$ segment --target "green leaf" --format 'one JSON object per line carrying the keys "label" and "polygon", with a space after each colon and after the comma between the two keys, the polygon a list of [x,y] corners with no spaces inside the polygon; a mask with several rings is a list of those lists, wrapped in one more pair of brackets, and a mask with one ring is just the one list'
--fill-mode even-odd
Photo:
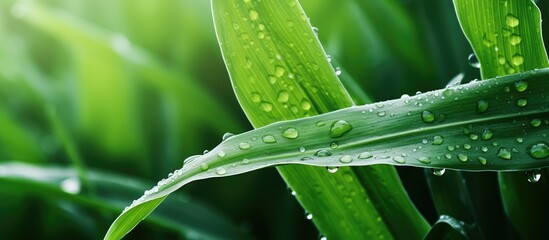
{"label": "green leaf", "polygon": [[[152,211],[151,203],[143,208],[143,203],[162,198],[189,182],[202,179],[234,175],[274,165],[297,164],[320,166],[360,166],[378,164],[432,168],[442,168],[473,171],[512,171],[532,169],[549,166],[549,148],[547,143],[549,102],[542,97],[549,87],[549,68],[535,71],[447,88],[401,99],[348,108],[318,116],[276,123],[229,138],[205,155],[193,156],[187,159],[182,169],[176,171],[135,202],[116,220],[115,225],[122,218],[130,218],[133,212]],[[111,228],[106,239],[123,237],[120,235],[111,235],[114,230],[121,232],[129,231],[134,226],[128,225],[125,230]],[[516,106],[517,99],[528,98],[528,105]],[[480,100],[489,104],[487,110],[479,112]],[[531,126],[532,119],[541,119],[543,126]],[[331,147],[334,141],[338,141],[338,148]],[[338,171],[333,176],[347,175]]]}
{"label": "green leaf", "polygon": [[[254,127],[260,127],[278,121],[306,117],[339,109],[353,104],[347,92],[338,79],[324,52],[308,19],[297,1],[221,1],[213,0],[212,4],[216,30],[225,62],[239,102]],[[382,236],[400,238],[421,238],[427,229],[427,223],[417,211],[409,199],[394,168],[386,166],[378,166],[366,168],[340,168],[340,175],[332,176],[323,169],[298,166],[285,166],[277,169],[310,216],[323,235],[328,238],[345,239],[362,239]],[[335,142],[331,145],[336,147],[339,143]],[[342,202],[350,203],[342,206]],[[398,209],[391,205],[399,205]],[[355,92],[354,96],[361,96]]]}
{"label": "green leaf", "polygon": [[541,17],[538,7],[530,0],[514,0],[502,1],[480,0],[454,0],[455,8],[462,28],[470,43],[480,63],[482,79],[484,79],[548,67],[549,63],[540,32],[541,26]]}
{"label": "green leaf", "polygon": [[[17,186],[22,192],[36,194],[43,198],[71,201],[79,206],[88,207],[95,210],[115,214],[122,210],[127,202],[142,193],[142,189],[150,184],[135,179],[112,174],[106,172],[89,170],[89,181],[96,187],[93,195],[81,192],[81,182],[77,179],[78,173],[71,168],[52,166],[42,166],[13,162],[0,163],[0,185],[5,186]],[[148,223],[176,232],[189,239],[224,239],[228,238],[239,239],[248,239],[237,228],[226,219],[205,206],[199,204],[195,201],[189,201],[187,196],[180,193],[166,200],[163,205],[147,219]]]}

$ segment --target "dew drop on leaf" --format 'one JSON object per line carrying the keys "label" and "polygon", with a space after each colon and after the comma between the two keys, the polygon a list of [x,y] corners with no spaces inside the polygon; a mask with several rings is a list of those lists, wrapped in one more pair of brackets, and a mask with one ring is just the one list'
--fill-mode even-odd
{"label": "dew drop on leaf", "polygon": [[373,155],[371,153],[367,152],[361,152],[363,153],[359,154],[358,159],[368,159],[373,157]]}
{"label": "dew drop on leaf", "polygon": [[225,141],[230,138],[234,136],[234,134],[229,132],[228,132],[224,134],[223,133],[222,140],[223,141]]}
{"label": "dew drop on leaf", "polygon": [[458,154],[458,160],[461,162],[467,162],[468,158],[468,156],[464,154]]}
{"label": "dew drop on leaf", "polygon": [[487,164],[487,159],[484,157],[479,156],[478,158],[477,156],[477,160],[478,160],[480,164],[485,165]]}
{"label": "dew drop on leaf", "polygon": [[420,157],[417,159],[420,163],[429,164],[431,163],[431,159],[428,157]]}
{"label": "dew drop on leaf", "polygon": [[484,129],[484,130],[481,137],[483,141],[484,140],[488,140],[492,138],[493,137],[493,133],[492,130],[487,128],[488,129]]}
{"label": "dew drop on leaf", "polygon": [[277,142],[275,137],[274,136],[269,134],[270,135],[264,135],[262,138],[263,142],[266,143],[275,143]]}
{"label": "dew drop on leaf", "polygon": [[340,137],[351,130],[352,128],[352,127],[347,121],[343,120],[339,120],[332,123],[330,131],[330,137],[335,138]]}
{"label": "dew drop on leaf", "polygon": [[523,107],[527,105],[527,99],[523,98],[519,99],[518,99],[516,103],[518,105],[516,106]]}
{"label": "dew drop on leaf", "polygon": [[335,173],[337,172],[339,168],[336,166],[328,166],[330,167],[326,167],[329,173]]}
{"label": "dew drop on leaf", "polygon": [[435,120],[435,116],[432,112],[428,111],[423,111],[421,115],[422,120],[426,123],[430,123],[434,121]]}
{"label": "dew drop on leaf", "polygon": [[319,157],[327,157],[332,155],[333,154],[329,151],[324,149],[320,149],[322,150],[317,150],[319,151],[315,152],[314,156]]}
{"label": "dew drop on leaf", "polygon": [[393,156],[393,161],[397,163],[402,164],[406,163],[405,159],[403,157],[399,156],[395,156],[394,158]]}
{"label": "dew drop on leaf", "polygon": [[512,156],[511,157],[511,153],[507,148],[503,147],[499,149],[497,155],[499,158],[507,160],[510,160]]}
{"label": "dew drop on leaf", "polygon": [[251,148],[251,145],[249,143],[245,142],[241,142],[240,144],[239,142],[239,148],[242,150],[246,150]]}
{"label": "dew drop on leaf", "polygon": [[478,59],[474,53],[471,53],[468,57],[468,62],[471,67],[479,69],[481,66],[481,65]]}
{"label": "dew drop on leaf", "polygon": [[442,144],[444,140],[442,136],[437,136],[439,135],[433,137],[433,143],[431,144],[436,145],[440,145]]}
{"label": "dew drop on leaf", "polygon": [[528,83],[524,81],[520,80],[522,81],[518,81],[514,83],[516,91],[519,92],[523,92],[527,89],[528,85]]}
{"label": "dew drop on leaf", "polygon": [[541,171],[538,169],[534,169],[536,170],[530,170],[525,172],[525,173],[527,177],[528,182],[533,183],[534,183],[538,182],[541,178]]}
{"label": "dew drop on leaf", "polygon": [[549,147],[546,143],[542,142],[535,144],[530,147],[529,146],[528,152],[530,156],[536,159],[541,159],[549,157]]}
{"label": "dew drop on leaf", "polygon": [[206,163],[202,163],[200,166],[201,170],[205,171],[209,169],[209,165]]}
{"label": "dew drop on leaf", "polygon": [[441,176],[445,173],[446,169],[442,168],[440,169],[433,169],[432,171],[433,175],[437,176]]}
{"label": "dew drop on leaf", "polygon": [[215,172],[217,173],[215,174],[222,175],[226,174],[227,171],[226,170],[224,167],[218,167]]}
{"label": "dew drop on leaf", "polygon": [[297,138],[299,134],[297,129],[291,127],[286,129],[282,132],[282,137],[289,139],[295,139]]}
{"label": "dew drop on leaf", "polygon": [[513,28],[518,26],[519,24],[519,19],[515,16],[512,14],[508,14],[505,19],[505,21],[507,25],[507,26],[512,27],[513,27]]}
{"label": "dew drop on leaf", "polygon": [[477,103],[477,113],[481,113],[485,112],[488,108],[489,105],[487,101],[483,100],[479,100]]}
{"label": "dew drop on leaf", "polygon": [[535,127],[539,127],[541,124],[541,120],[539,119],[533,119],[533,121],[532,119],[530,123],[531,125],[531,126]]}
{"label": "dew drop on leaf", "polygon": [[339,161],[342,163],[349,163],[353,161],[352,157],[349,155],[345,155],[341,157],[340,156]]}

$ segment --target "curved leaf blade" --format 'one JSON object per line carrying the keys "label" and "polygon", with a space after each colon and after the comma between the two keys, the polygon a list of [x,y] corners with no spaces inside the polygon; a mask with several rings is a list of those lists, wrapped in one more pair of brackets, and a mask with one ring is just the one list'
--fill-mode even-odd
{"label": "curved leaf blade", "polygon": [[[349,108],[313,117],[276,123],[229,138],[207,154],[190,157],[182,168],[163,180],[127,209],[142,208],[143,203],[164,197],[189,182],[202,179],[234,175],[274,165],[295,164],[322,166],[356,166],[380,164],[454,169],[472,171],[512,171],[532,169],[549,166],[549,149],[536,147],[531,151],[535,144],[546,144],[549,133],[549,101],[545,96],[549,87],[549,68],[526,73],[462,85],[425,93],[411,97]],[[479,113],[479,100],[489,103],[489,107]],[[517,106],[517,99],[528,98],[526,106]],[[330,144],[336,140],[340,143],[337,149],[330,149]],[[427,113],[433,113],[433,120],[425,121]],[[533,119],[541,120],[542,125],[532,124]],[[352,128],[344,128],[341,121],[347,122]],[[131,215],[131,211],[126,211],[120,216]],[[149,204],[145,210],[152,210]],[[276,141],[265,140],[273,137]]]}

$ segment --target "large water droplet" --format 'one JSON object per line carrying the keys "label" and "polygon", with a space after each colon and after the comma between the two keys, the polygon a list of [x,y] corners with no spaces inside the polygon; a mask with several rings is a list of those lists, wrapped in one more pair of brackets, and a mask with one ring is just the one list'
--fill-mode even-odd
{"label": "large water droplet", "polygon": [[546,143],[542,142],[540,142],[529,147],[528,152],[530,156],[536,159],[541,159],[549,157],[549,147]]}
{"label": "large water droplet", "polygon": [[443,169],[433,169],[432,172],[435,176],[441,176],[445,173],[446,169],[442,168]]}
{"label": "large water droplet", "polygon": [[489,105],[487,101],[483,100],[479,100],[477,103],[477,113],[482,113],[486,111],[488,109]]}
{"label": "large water droplet", "polygon": [[474,53],[471,53],[468,57],[468,62],[471,67],[476,68],[477,68],[477,69],[481,67],[481,65],[478,59]]}
{"label": "large water droplet", "polygon": [[242,150],[246,150],[251,148],[251,145],[249,143],[245,142],[241,142],[240,144],[239,142],[239,148]]}
{"label": "large water droplet", "polygon": [[489,128],[485,129],[484,130],[481,137],[483,141],[484,140],[488,140],[492,138],[493,134],[494,133],[490,130],[492,129],[487,129]]}
{"label": "large water droplet", "polygon": [[286,129],[282,132],[282,137],[289,139],[295,139],[297,138],[299,134],[297,129],[291,127]]}
{"label": "large water droplet", "polygon": [[514,83],[516,91],[519,92],[523,92],[527,89],[528,85],[528,83],[524,81],[520,80],[522,81],[518,81]]}
{"label": "large water droplet", "polygon": [[340,156],[339,161],[342,163],[349,163],[353,161],[352,157],[349,155],[345,155],[341,157]]}
{"label": "large water droplet", "polygon": [[435,120],[435,116],[432,112],[428,111],[423,111],[421,115],[422,120],[426,123],[430,123],[434,121]]}
{"label": "large water droplet", "polygon": [[467,162],[468,158],[468,156],[464,154],[458,154],[458,160],[461,162]]}
{"label": "large water droplet", "polygon": [[499,149],[497,155],[498,157],[506,160],[510,160],[512,158],[511,153],[507,148],[503,147]]}
{"label": "large water droplet", "polygon": [[262,138],[263,142],[266,143],[275,143],[277,142],[275,137],[272,135],[264,135]]}
{"label": "large water droplet", "polygon": [[511,14],[508,14],[505,19],[506,24],[510,27],[517,27],[519,24],[519,19],[515,16]]}
{"label": "large water droplet", "polygon": [[347,121],[343,120],[339,120],[332,123],[330,131],[330,137],[335,138],[341,137],[343,135],[348,132],[352,129],[352,126]]}
{"label": "large water droplet", "polygon": [[536,183],[537,182],[541,179],[541,171],[538,169],[534,169],[536,170],[530,170],[525,172],[525,173],[527,176],[527,178],[528,182],[532,183]]}
{"label": "large water droplet", "polygon": [[319,150],[314,154],[314,156],[319,157],[327,157],[332,155],[332,153],[327,150],[323,149]]}
{"label": "large water droplet", "polygon": [[421,163],[428,164],[432,163],[431,162],[431,159],[428,157],[420,157],[416,159]]}
{"label": "large water droplet", "polygon": [[363,153],[359,154],[358,158],[361,159],[368,159],[373,157],[373,154],[372,154],[368,152],[361,152]]}
{"label": "large water droplet", "polygon": [[280,90],[277,97],[277,101],[283,103],[287,102],[290,96],[288,92],[284,90]]}

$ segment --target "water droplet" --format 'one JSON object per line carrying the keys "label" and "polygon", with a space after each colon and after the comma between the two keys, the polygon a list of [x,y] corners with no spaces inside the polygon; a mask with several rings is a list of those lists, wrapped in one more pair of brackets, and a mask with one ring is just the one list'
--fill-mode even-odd
{"label": "water droplet", "polygon": [[536,159],[541,159],[549,157],[549,147],[546,143],[542,142],[535,144],[530,147],[529,146],[528,152],[530,155],[532,157]]}
{"label": "water droplet", "polygon": [[528,182],[532,183],[536,183],[537,182],[541,179],[541,171],[538,169],[534,169],[536,170],[530,170],[525,172],[525,173],[527,176],[527,178]]}
{"label": "water droplet", "polygon": [[271,103],[267,102],[261,102],[260,105],[260,109],[266,112],[270,112],[271,111],[273,106],[272,105]]}
{"label": "water droplet", "polygon": [[467,162],[468,158],[468,156],[464,154],[458,154],[458,160],[461,162]]}
{"label": "water droplet", "polygon": [[310,220],[313,218],[313,215],[311,214],[307,214],[306,217],[309,221]]}
{"label": "water droplet", "polygon": [[518,81],[514,83],[516,91],[519,92],[523,92],[527,89],[528,85],[528,83],[524,81],[520,80],[522,81]]}
{"label": "water droplet", "polygon": [[448,160],[452,158],[452,155],[450,154],[446,154],[444,155],[447,160],[448,158]]}
{"label": "water droplet", "polygon": [[256,12],[258,11],[256,11],[252,9],[252,10],[249,11],[249,16],[251,20],[257,20],[259,16],[260,15]]}
{"label": "water droplet", "polygon": [[517,53],[518,54],[516,54],[512,57],[511,61],[515,66],[519,66],[523,64],[524,62],[524,57],[521,55]]}
{"label": "water droplet", "polygon": [[290,96],[288,92],[284,90],[282,90],[278,92],[277,101],[282,103],[287,102]]}
{"label": "water droplet", "polygon": [[516,45],[517,45],[521,43],[521,37],[519,35],[515,34],[514,34],[510,36],[510,41],[511,45],[515,46]]}
{"label": "water droplet", "polygon": [[435,120],[435,116],[432,112],[428,111],[423,111],[421,115],[422,120],[426,123],[430,123],[434,121]]}
{"label": "water droplet", "polygon": [[432,163],[431,162],[431,159],[428,157],[420,157],[416,159],[421,163],[428,164]]}
{"label": "water droplet", "polygon": [[275,66],[275,70],[274,75],[277,77],[282,77],[284,74],[285,73],[285,69],[283,67],[279,66]]}
{"label": "water droplet", "polygon": [[217,153],[217,156],[221,158],[225,156],[226,154],[223,150],[219,150]]}
{"label": "water droplet", "polygon": [[337,149],[339,145],[338,143],[334,141],[334,143],[333,141],[330,145],[330,148],[335,149]]}
{"label": "water droplet", "polygon": [[230,138],[234,136],[234,134],[229,132],[225,133],[224,133],[222,137],[222,141],[225,141]]}
{"label": "water droplet", "polygon": [[377,113],[377,116],[382,117],[386,115],[386,112],[385,111],[381,111]]}
{"label": "water droplet", "polygon": [[465,143],[464,145],[463,143],[463,149],[467,150],[471,149],[472,146],[469,144]]}
{"label": "water droplet", "polygon": [[481,149],[482,152],[487,152],[488,151],[488,147],[484,146],[482,146]]}
{"label": "water droplet", "polygon": [[505,57],[504,57],[500,55],[498,57],[498,62],[500,65],[504,65],[506,62],[506,61]]}
{"label": "water droplet", "polygon": [[527,105],[527,99],[523,98],[519,99],[518,99],[516,103],[518,105],[516,106],[523,107]]}
{"label": "water droplet", "polygon": [[541,120],[539,119],[532,119],[530,123],[531,125],[531,126],[535,127],[539,127],[541,124]]}
{"label": "water droplet", "polygon": [[306,149],[305,148],[305,147],[302,146],[298,148],[299,152],[303,153],[303,151],[304,153]]}
{"label": "water droplet", "polygon": [[282,132],[282,137],[289,139],[295,139],[297,138],[299,134],[297,129],[291,127],[286,129]]}
{"label": "water droplet", "polygon": [[427,144],[428,142],[428,140],[427,139],[423,139],[422,142],[423,144]]}
{"label": "water droplet", "polygon": [[330,167],[326,167],[329,173],[335,173],[337,172],[339,168],[336,166],[328,166]]}
{"label": "water droplet", "polygon": [[218,167],[215,172],[217,173],[215,174],[222,175],[223,175],[227,173],[226,169],[222,167]]}
{"label": "water droplet", "polygon": [[367,152],[362,152],[358,157],[358,159],[368,159],[373,157],[373,155],[371,153]]}
{"label": "water droplet", "polygon": [[209,169],[209,165],[206,163],[202,163],[200,166],[201,170],[205,171]]}
{"label": "water droplet", "polygon": [[275,143],[277,142],[275,137],[272,135],[264,135],[262,138],[263,142],[266,143]]}
{"label": "water droplet", "polygon": [[477,156],[477,160],[478,160],[480,164],[485,165],[487,164],[487,159],[484,157],[479,156],[478,158]]}
{"label": "water droplet", "polygon": [[440,169],[433,169],[432,172],[435,176],[441,176],[445,173],[446,169],[442,168]]}
{"label": "water droplet", "polygon": [[335,68],[335,73],[337,76],[341,75],[342,72],[340,68],[338,67]]}
{"label": "water droplet", "polygon": [[242,164],[245,165],[250,163],[250,160],[246,158],[245,157],[242,161]]}
{"label": "water droplet", "polygon": [[487,101],[483,100],[479,100],[477,103],[477,113],[482,113],[486,111],[488,109],[489,105]]}
{"label": "water droplet", "polygon": [[431,144],[436,145],[440,145],[442,144],[444,140],[442,136],[434,136],[433,139],[433,143]]}
{"label": "water droplet", "polygon": [[488,140],[492,138],[493,134],[494,133],[490,130],[492,129],[487,129],[489,128],[485,129],[484,130],[482,134],[482,140]]}
{"label": "water droplet", "polygon": [[306,111],[308,111],[312,107],[310,102],[306,99],[303,99],[301,103],[301,108]]}
{"label": "water droplet", "polygon": [[318,121],[317,123],[316,121],[316,126],[319,127],[325,126],[326,123],[323,121]]}
{"label": "water droplet", "polygon": [[69,177],[61,182],[61,189],[66,192],[72,194],[77,194],[80,192],[81,186],[79,179],[74,177]]}
{"label": "water droplet", "polygon": [[394,156],[392,160],[397,163],[402,164],[406,163],[405,159],[403,157],[399,156]]}
{"label": "water droplet", "polygon": [[273,75],[268,75],[268,77],[267,77],[270,84],[275,84],[277,81],[276,77],[272,76]]}
{"label": "water droplet", "polygon": [[249,143],[245,142],[241,142],[240,144],[239,142],[239,148],[242,150],[246,150],[251,148],[251,145]]}
{"label": "water droplet", "polygon": [[507,148],[503,147],[499,149],[497,155],[498,157],[506,160],[510,160],[512,157],[511,153]]}
{"label": "water droplet", "polygon": [[342,163],[349,163],[353,161],[352,157],[349,155],[345,155],[341,157],[340,156],[339,161]]}
{"label": "water droplet", "polygon": [[508,14],[505,19],[506,24],[510,27],[517,27],[519,24],[519,19],[515,16],[511,14]]}
{"label": "water droplet", "polygon": [[455,149],[456,148],[452,145],[450,145],[446,148],[450,151],[454,151]]}
{"label": "water droplet", "polygon": [[522,143],[523,142],[523,138],[516,138],[516,140],[518,143]]}
{"label": "water droplet", "polygon": [[330,131],[330,137],[335,138],[341,137],[343,135],[348,132],[352,129],[352,127],[347,121],[343,120],[339,120],[332,123]]}
{"label": "water droplet", "polygon": [[332,155],[332,153],[327,150],[323,149],[320,149],[322,150],[317,150],[319,151],[315,152],[314,156],[319,157],[327,157]]}
{"label": "water droplet", "polygon": [[472,140],[477,140],[478,139],[478,135],[474,133],[470,133],[472,134],[469,134],[469,138]]}
{"label": "water droplet", "polygon": [[481,65],[479,61],[474,53],[471,53],[468,57],[468,62],[471,67],[476,68],[477,68],[477,69],[481,67]]}

